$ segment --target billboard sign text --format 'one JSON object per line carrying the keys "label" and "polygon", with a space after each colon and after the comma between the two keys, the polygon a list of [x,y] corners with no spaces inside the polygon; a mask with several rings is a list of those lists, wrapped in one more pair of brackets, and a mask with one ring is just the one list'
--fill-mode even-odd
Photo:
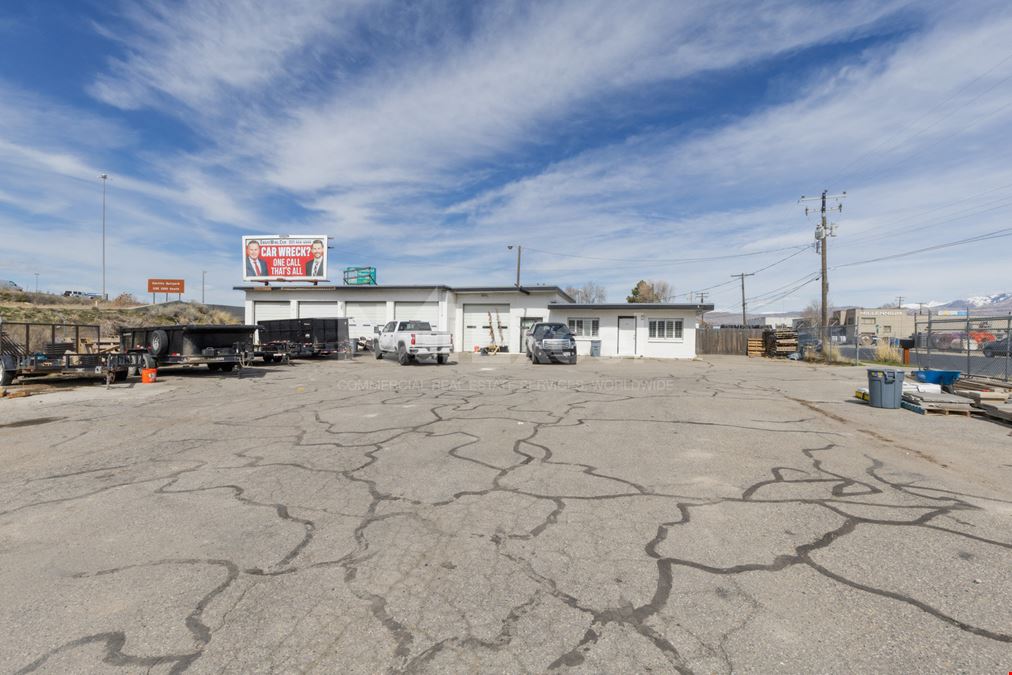
{"label": "billboard sign text", "polygon": [[164,293],[181,294],[185,292],[185,281],[182,279],[156,279],[152,278],[147,280],[147,291],[150,293]]}
{"label": "billboard sign text", "polygon": [[316,281],[325,279],[327,272],[327,235],[291,235],[287,236],[271,235],[253,236],[242,236],[243,279],[247,281],[264,281],[275,280],[298,281]]}

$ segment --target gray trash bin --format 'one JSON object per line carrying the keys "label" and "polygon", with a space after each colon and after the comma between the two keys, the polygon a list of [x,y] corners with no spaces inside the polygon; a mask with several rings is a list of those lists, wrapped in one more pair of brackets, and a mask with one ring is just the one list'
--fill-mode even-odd
{"label": "gray trash bin", "polygon": [[590,356],[595,357],[601,357],[601,340],[590,340]]}
{"label": "gray trash bin", "polygon": [[870,404],[874,407],[892,409],[901,407],[902,393],[902,388],[905,372],[891,369],[867,368]]}

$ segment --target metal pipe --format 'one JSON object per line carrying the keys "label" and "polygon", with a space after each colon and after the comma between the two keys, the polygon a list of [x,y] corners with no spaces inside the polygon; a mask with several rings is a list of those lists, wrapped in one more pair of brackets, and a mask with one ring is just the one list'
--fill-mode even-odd
{"label": "metal pipe", "polygon": [[967,310],[966,331],[965,330],[966,340],[967,365],[966,374],[968,377],[971,373],[971,350],[970,325],[969,310]]}
{"label": "metal pipe", "polygon": [[1005,367],[1004,378],[1006,382],[1009,381],[1010,352],[1012,352],[1012,312],[1010,312],[1007,321],[1006,349],[1005,356]]}
{"label": "metal pipe", "polygon": [[932,332],[932,316],[930,308],[928,312],[927,346],[926,351],[925,364],[921,369],[930,369],[931,355],[931,349],[933,337]]}
{"label": "metal pipe", "polygon": [[103,189],[102,194],[102,296],[103,300],[108,300],[106,289],[106,183],[109,175],[104,173],[99,175],[101,176]]}

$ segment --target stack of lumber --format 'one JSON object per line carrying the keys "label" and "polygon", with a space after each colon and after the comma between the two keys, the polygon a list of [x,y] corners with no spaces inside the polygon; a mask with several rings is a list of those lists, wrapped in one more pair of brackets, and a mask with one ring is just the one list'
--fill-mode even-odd
{"label": "stack of lumber", "polygon": [[798,339],[797,332],[792,330],[774,330],[770,329],[765,331],[763,337],[764,347],[766,355],[770,357],[785,357],[790,354],[798,352]]}
{"label": "stack of lumber", "polygon": [[1007,401],[1012,393],[1012,383],[996,383],[979,379],[959,379],[953,386],[954,393],[970,399],[979,404],[983,402],[990,403],[1003,403]]}
{"label": "stack of lumber", "polygon": [[901,404],[903,408],[922,414],[941,414],[945,415],[954,414],[969,416],[975,411],[970,400],[964,397],[947,393],[935,393],[907,391],[903,393]]}
{"label": "stack of lumber", "polygon": [[1012,424],[1012,403],[1005,403],[985,402],[977,406],[984,414],[991,418],[1008,424]]}
{"label": "stack of lumber", "polygon": [[758,357],[763,355],[764,351],[764,343],[762,338],[749,338],[747,344],[747,355],[750,357]]}

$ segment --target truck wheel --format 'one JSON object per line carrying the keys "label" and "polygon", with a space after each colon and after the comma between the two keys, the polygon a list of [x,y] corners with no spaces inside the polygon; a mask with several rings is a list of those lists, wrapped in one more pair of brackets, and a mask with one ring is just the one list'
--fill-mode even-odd
{"label": "truck wheel", "polygon": [[411,358],[406,349],[403,345],[400,345],[398,353],[398,361],[402,366],[410,364]]}
{"label": "truck wheel", "polygon": [[437,363],[441,365],[446,363],[447,361],[447,356],[445,355],[437,355]]}
{"label": "truck wheel", "polygon": [[271,359],[273,363],[279,363],[283,361],[284,357],[284,356],[280,354],[272,355],[272,359]]}
{"label": "truck wheel", "polygon": [[376,360],[382,360],[383,356],[383,353],[380,348],[378,339],[374,343],[374,352]]}
{"label": "truck wheel", "polygon": [[983,353],[986,358],[992,358],[995,356],[994,352],[988,349],[984,349],[986,350],[983,350]]}
{"label": "truck wheel", "polygon": [[156,356],[162,356],[167,352],[169,345],[168,335],[165,331],[160,329],[151,332],[149,339],[150,352]]}

